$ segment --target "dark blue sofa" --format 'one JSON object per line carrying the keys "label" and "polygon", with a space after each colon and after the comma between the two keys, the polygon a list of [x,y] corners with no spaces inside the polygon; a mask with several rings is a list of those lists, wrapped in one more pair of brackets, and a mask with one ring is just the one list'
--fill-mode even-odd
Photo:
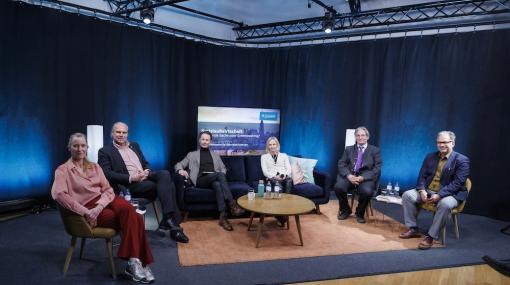
{"label": "dark blue sofa", "polygon": [[[222,159],[227,169],[227,179],[234,198],[235,199],[246,194],[250,188],[257,190],[258,181],[264,178],[260,164],[260,156],[223,156]],[[186,185],[183,177],[176,173],[174,177],[177,199],[179,208],[185,213],[185,219],[190,211],[197,211],[216,210],[217,206],[214,191],[207,189]],[[330,183],[327,174],[314,171],[314,179],[316,184],[307,183],[296,185],[295,184],[291,193],[308,198],[314,202],[316,206],[316,213],[320,214],[320,205],[325,204],[329,202],[329,195]]]}

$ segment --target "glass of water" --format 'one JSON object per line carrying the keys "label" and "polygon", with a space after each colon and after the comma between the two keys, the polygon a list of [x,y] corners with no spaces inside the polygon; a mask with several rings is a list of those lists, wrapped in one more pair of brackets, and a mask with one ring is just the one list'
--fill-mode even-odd
{"label": "glass of water", "polygon": [[254,189],[250,189],[249,188],[248,193],[247,197],[248,195],[248,200],[254,200],[255,198],[255,193]]}

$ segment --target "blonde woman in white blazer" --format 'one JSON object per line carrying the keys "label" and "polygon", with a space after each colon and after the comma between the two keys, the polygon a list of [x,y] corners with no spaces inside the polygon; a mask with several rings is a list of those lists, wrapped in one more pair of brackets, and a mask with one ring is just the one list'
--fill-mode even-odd
{"label": "blonde woman in white blazer", "polygon": [[284,192],[290,193],[292,189],[291,168],[290,162],[287,154],[280,152],[280,143],[276,137],[269,137],[266,143],[266,149],[267,153],[261,156],[261,167],[264,175],[271,183],[273,187],[276,182],[280,182],[283,188]]}

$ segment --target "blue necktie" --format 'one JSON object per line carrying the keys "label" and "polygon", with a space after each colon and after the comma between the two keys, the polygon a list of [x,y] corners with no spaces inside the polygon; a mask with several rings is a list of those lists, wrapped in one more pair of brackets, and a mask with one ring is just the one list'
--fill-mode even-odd
{"label": "blue necktie", "polygon": [[357,159],[354,168],[354,172],[356,175],[359,174],[359,169],[361,168],[362,164],[362,159],[363,151],[362,146],[358,146],[358,150]]}

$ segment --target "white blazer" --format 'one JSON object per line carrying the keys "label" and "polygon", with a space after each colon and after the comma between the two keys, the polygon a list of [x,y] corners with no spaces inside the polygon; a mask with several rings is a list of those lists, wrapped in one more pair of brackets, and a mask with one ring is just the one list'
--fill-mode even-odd
{"label": "white blazer", "polygon": [[291,167],[290,162],[288,156],[284,153],[279,153],[276,162],[273,159],[270,153],[266,153],[261,156],[261,166],[264,176],[268,178],[272,178],[276,176],[277,173],[284,174],[290,177],[291,175]]}

